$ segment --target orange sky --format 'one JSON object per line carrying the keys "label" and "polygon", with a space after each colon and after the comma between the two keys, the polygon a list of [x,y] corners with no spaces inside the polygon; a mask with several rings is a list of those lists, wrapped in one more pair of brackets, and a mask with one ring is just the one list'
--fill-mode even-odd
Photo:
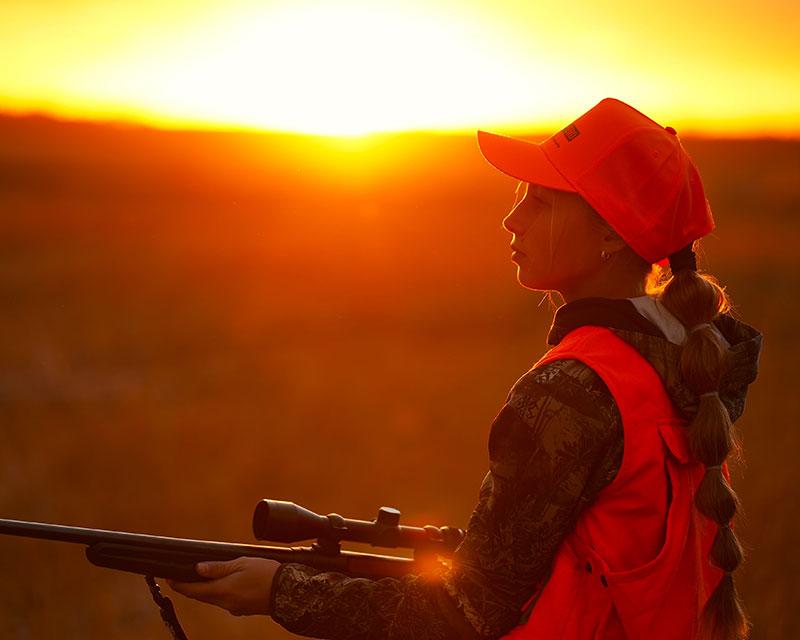
{"label": "orange sky", "polygon": [[624,100],[683,133],[800,136],[800,1],[764,0],[758,7],[750,0],[676,0],[669,3],[622,0],[575,0],[568,2],[517,0],[352,0],[132,0],[125,2],[90,0],[13,0],[0,3],[0,110],[15,112],[41,111],[66,117],[126,119],[170,127],[248,127],[322,134],[349,134],[418,129],[471,131],[478,127],[504,131],[557,129],[608,95]]}

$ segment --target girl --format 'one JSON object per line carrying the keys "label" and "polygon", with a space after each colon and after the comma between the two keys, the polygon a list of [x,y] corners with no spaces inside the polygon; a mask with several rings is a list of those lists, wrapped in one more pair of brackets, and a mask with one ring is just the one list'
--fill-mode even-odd
{"label": "girl", "polygon": [[489,433],[490,466],[464,540],[454,555],[452,569],[439,574],[369,580],[249,558],[197,567],[208,583],[170,583],[177,592],[224,607],[235,614],[265,613],[296,634],[327,638],[665,638],[735,639],[745,636],[748,625],[736,594],[733,575],[743,556],[731,524],[738,505],[727,474],[726,460],[734,447],[732,423],[743,411],[747,386],[755,379],[761,335],[730,316],[727,295],[711,276],[697,273],[694,246],[714,225],[697,170],[672,128],[664,128],[623,102],[608,98],[540,145],[480,131],[477,137],[484,156],[495,167],[520,181],[517,204],[505,220],[520,284],[528,289],[558,292],[566,302],[557,312],[547,339],[553,348],[513,386]]}

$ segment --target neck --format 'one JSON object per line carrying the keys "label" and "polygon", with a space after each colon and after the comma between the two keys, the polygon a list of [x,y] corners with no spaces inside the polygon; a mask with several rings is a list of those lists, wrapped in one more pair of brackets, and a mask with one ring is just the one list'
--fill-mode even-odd
{"label": "neck", "polygon": [[620,299],[638,297],[646,294],[646,278],[627,269],[609,262],[597,270],[591,277],[583,279],[573,287],[559,291],[565,302],[570,302],[578,299],[593,297],[613,299]]}

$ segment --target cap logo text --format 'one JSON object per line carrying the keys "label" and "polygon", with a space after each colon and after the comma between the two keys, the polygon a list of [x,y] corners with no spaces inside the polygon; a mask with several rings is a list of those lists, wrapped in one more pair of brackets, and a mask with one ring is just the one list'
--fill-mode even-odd
{"label": "cap logo text", "polygon": [[570,142],[580,135],[579,131],[573,123],[564,129],[563,133],[567,141]]}

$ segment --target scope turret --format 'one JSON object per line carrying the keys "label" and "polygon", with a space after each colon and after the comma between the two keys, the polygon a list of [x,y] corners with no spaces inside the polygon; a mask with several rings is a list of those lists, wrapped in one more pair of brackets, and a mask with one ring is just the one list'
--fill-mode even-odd
{"label": "scope turret", "polygon": [[290,543],[317,538],[321,545],[325,546],[342,541],[354,541],[387,548],[411,548],[420,553],[434,553],[441,556],[450,556],[464,536],[464,532],[458,528],[426,526],[421,528],[399,525],[400,511],[390,507],[382,507],[373,521],[347,519],[334,513],[323,516],[290,502],[262,499],[256,507],[253,519],[253,531],[256,539],[269,541]]}

